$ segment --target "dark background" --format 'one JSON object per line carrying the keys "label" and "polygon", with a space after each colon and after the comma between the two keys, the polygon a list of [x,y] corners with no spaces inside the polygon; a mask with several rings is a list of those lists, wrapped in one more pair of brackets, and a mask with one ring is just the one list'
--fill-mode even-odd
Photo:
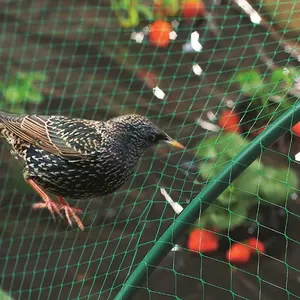
{"label": "dark background", "polygon": [[[297,66],[298,62],[285,51],[282,42],[265,28],[251,24],[248,16],[242,13],[233,2],[223,1],[220,6],[212,6],[210,2],[206,2],[209,16],[200,22],[180,23],[177,40],[167,49],[157,49],[145,42],[138,44],[130,40],[131,31],[121,30],[108,1],[25,0],[21,1],[1,1],[0,6],[0,78],[5,81],[8,75],[17,71],[45,71],[49,79],[42,89],[44,100],[40,105],[28,105],[27,110],[31,112],[58,114],[95,119],[104,119],[121,114],[132,112],[145,114],[190,149],[183,153],[164,147],[148,150],[132,178],[117,194],[101,199],[83,200],[78,203],[70,200],[70,204],[77,205],[84,210],[83,221],[87,228],[85,232],[70,228],[62,221],[54,222],[47,211],[37,212],[32,210],[30,205],[39,199],[22,181],[22,174],[2,142],[1,147],[1,179],[2,189],[0,201],[0,280],[2,288],[10,293],[16,299],[113,299],[127,277],[175,218],[174,213],[160,193],[158,187],[165,187],[173,198],[184,203],[192,198],[200,191],[200,187],[193,184],[193,176],[185,172],[182,165],[194,159],[194,149],[207,134],[195,121],[209,110],[217,111],[228,100],[236,101],[241,96],[238,88],[228,88],[229,78],[238,70],[258,67],[262,73],[267,72],[270,62],[280,67]],[[186,251],[171,252],[139,291],[134,299],[225,299],[295,299],[300,297],[299,229],[299,204],[291,203],[281,246],[277,257],[265,257],[259,262],[255,257],[248,265],[233,269],[217,254],[211,257],[193,254]],[[183,53],[182,47],[193,30],[198,30],[204,50],[200,53]],[[144,82],[137,71],[152,71],[159,79]],[[157,83],[167,96],[162,100],[154,97],[152,89]],[[269,163],[286,164],[285,158],[280,156],[275,158],[267,152],[266,159]],[[194,63],[199,63],[204,73],[198,77],[191,71]],[[291,157],[300,150],[297,144],[290,152]],[[178,243],[184,244],[185,236]]]}

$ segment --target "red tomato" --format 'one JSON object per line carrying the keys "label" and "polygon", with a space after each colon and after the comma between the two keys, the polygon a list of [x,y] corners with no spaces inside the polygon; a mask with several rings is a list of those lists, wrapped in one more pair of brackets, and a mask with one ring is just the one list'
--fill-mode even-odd
{"label": "red tomato", "polygon": [[204,3],[200,0],[187,0],[183,1],[181,9],[182,15],[185,18],[191,18],[199,16],[203,16],[205,11],[205,7]]}
{"label": "red tomato", "polygon": [[251,253],[251,249],[246,245],[240,244],[241,243],[236,243],[227,251],[226,256],[226,258],[229,262],[234,263],[246,263],[249,261]]}
{"label": "red tomato", "polygon": [[250,247],[251,252],[256,254],[257,252],[257,250],[262,253],[265,253],[265,247],[263,243],[257,239],[253,237],[254,238],[249,238],[246,243],[251,247],[251,249]]}
{"label": "red tomato", "polygon": [[194,229],[190,234],[189,236],[188,245],[189,250],[197,252],[205,253],[210,252],[216,251],[218,249],[219,243],[217,238],[215,234],[211,232],[204,230],[198,229]]}
{"label": "red tomato", "polygon": [[219,122],[220,127],[224,128],[225,131],[234,132],[240,133],[240,129],[239,125],[240,119],[236,113],[232,110],[226,110],[222,112],[220,117]]}
{"label": "red tomato", "polygon": [[149,34],[149,38],[152,44],[159,47],[167,47],[170,43],[170,34],[173,30],[172,26],[167,21],[163,21],[157,20],[159,21],[154,21],[150,26]]}
{"label": "red tomato", "polygon": [[300,122],[296,123],[292,128],[292,130],[295,135],[300,136]]}

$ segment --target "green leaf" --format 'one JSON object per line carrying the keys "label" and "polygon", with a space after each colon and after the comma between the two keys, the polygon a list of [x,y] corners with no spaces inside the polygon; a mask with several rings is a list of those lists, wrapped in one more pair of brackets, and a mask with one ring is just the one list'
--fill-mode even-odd
{"label": "green leaf", "polygon": [[210,215],[210,220],[211,224],[213,224],[212,226],[216,227],[221,230],[228,229],[229,227],[230,213],[228,209],[222,208],[218,207],[220,208],[215,209],[215,211],[211,212]]}
{"label": "green leaf", "polygon": [[11,85],[4,89],[4,93],[3,93],[5,98],[7,102],[12,103],[19,103],[23,101],[24,100],[23,95],[23,91],[21,91],[19,87],[15,85]]}
{"label": "green leaf", "polygon": [[202,178],[207,179],[213,177],[217,174],[215,167],[214,169],[215,163],[209,162],[204,162],[206,163],[202,163],[199,167],[199,174],[200,174]]}
{"label": "green leaf", "polygon": [[201,176],[203,178],[207,180],[211,179],[217,175],[224,167],[226,165],[227,161],[221,160],[219,160],[215,162],[211,162],[207,161],[199,165],[199,173]]}
{"label": "green leaf", "polygon": [[26,78],[28,78],[28,74],[27,73],[18,71],[19,72],[16,72],[15,76],[18,81],[22,80],[21,81],[28,79]]}
{"label": "green leaf", "polygon": [[127,10],[132,6],[131,0],[121,0],[117,2],[119,3],[119,4],[122,9]]}
{"label": "green leaf", "polygon": [[248,212],[248,204],[244,205],[243,202],[240,202],[240,205],[230,206],[230,209],[225,209],[220,207],[216,209],[215,210],[214,212],[210,213],[210,221],[213,226],[221,230],[225,230],[229,228],[232,229],[242,224],[247,216]]}
{"label": "green leaf", "polygon": [[240,135],[236,133],[223,133],[217,137],[215,144],[216,150],[219,154],[220,155],[225,155],[228,157],[232,158],[234,157],[246,147],[250,143],[245,138]]}
{"label": "green leaf", "polygon": [[148,6],[144,5],[138,5],[138,9],[137,7],[138,12],[144,15],[148,21],[152,21],[154,18],[154,14],[153,16],[152,8],[151,10]]}
{"label": "green leaf", "polygon": [[211,226],[211,222],[209,214],[209,211],[207,214],[207,211],[199,217],[195,224],[196,227],[203,228],[210,228]]}
{"label": "green leaf", "polygon": [[36,81],[43,82],[47,80],[47,75],[43,74],[45,73],[37,72],[33,72],[26,74],[26,78],[30,83],[31,86],[32,84],[32,83]]}
{"label": "green leaf", "polygon": [[128,18],[122,16],[120,12],[121,11],[116,10],[119,23],[120,23],[121,27],[126,28],[130,28],[135,27],[139,24],[139,20],[138,11],[134,8],[130,7],[127,11],[128,15]]}
{"label": "green leaf", "polygon": [[207,138],[206,138],[202,140],[201,145],[200,143],[196,152],[196,156],[203,158],[215,159],[218,155],[215,145],[216,136],[211,137]]}
{"label": "green leaf", "polygon": [[248,145],[249,145],[249,141],[240,135],[236,133],[220,133],[222,134],[212,136],[212,137],[203,140],[203,141],[199,146],[196,152],[197,157],[201,157],[208,158],[216,160],[223,156],[226,156],[226,161],[229,161],[229,158],[233,158],[235,156],[241,151]]}
{"label": "green leaf", "polygon": [[[222,133],[221,135],[215,136],[209,138],[204,140],[199,146],[196,153],[197,156],[206,158],[208,160],[200,164],[199,168],[199,172],[202,177],[207,180],[211,179],[219,173],[227,164],[227,163],[241,151],[242,151],[245,146],[249,145],[249,142],[244,138],[237,134],[233,133]],[[260,164],[258,160],[256,160],[248,167],[247,171],[249,172],[253,171],[256,175],[260,167]]]}
{"label": "green leaf", "polygon": [[263,198],[270,202],[278,204],[284,204],[293,192],[297,191],[298,181],[296,173],[290,169],[278,169],[270,167],[264,167],[262,171],[263,171],[259,192],[262,194]]}
{"label": "green leaf", "polygon": [[227,230],[228,228],[232,229],[243,224],[243,223],[248,215],[249,208],[254,204],[251,202],[246,201],[246,202],[240,199],[236,203],[228,205],[229,208],[214,204],[210,205],[208,209],[200,216],[196,223],[196,226],[202,228],[210,228],[214,227],[223,230]]}
{"label": "green leaf", "polygon": [[196,226],[200,228],[211,228],[214,224],[211,219],[211,216],[219,207],[213,204],[211,205],[210,205],[204,213],[200,215],[198,219],[195,223]]}
{"label": "green leaf", "polygon": [[42,99],[42,95],[39,91],[35,90],[31,90],[27,93],[26,98],[26,99],[28,102],[37,103],[37,104],[42,102],[43,98]]}
{"label": "green leaf", "polygon": [[263,167],[263,165],[259,159],[256,159],[254,162],[249,165],[247,169],[255,172],[256,175]]}
{"label": "green leaf", "polygon": [[235,192],[241,196],[245,195],[248,199],[250,195],[256,199],[258,194],[260,182],[261,178],[259,170],[254,168],[248,168],[233,182],[233,186],[235,187]]}
{"label": "green leaf", "polygon": [[232,229],[243,224],[245,220],[248,216],[249,208],[257,203],[250,202],[245,199],[239,199],[241,200],[235,203],[235,204],[230,206],[231,219],[230,220],[230,229]]}
{"label": "green leaf", "polygon": [[13,298],[8,295],[3,289],[0,289],[0,299],[3,300],[13,300]]}
{"label": "green leaf", "polygon": [[289,77],[287,72],[285,70],[281,69],[277,69],[273,71],[270,77],[270,79],[269,81],[274,84],[277,85],[281,83],[288,84],[286,85],[291,85],[293,82],[292,78]]}
{"label": "green leaf", "polygon": [[289,90],[292,86],[296,78],[299,77],[300,73],[300,70],[298,70],[294,68],[290,68],[286,69],[278,69],[274,70],[270,78],[270,82],[271,82],[275,85],[280,85],[281,83],[281,91],[283,88],[285,92]]}
{"label": "green leaf", "polygon": [[235,191],[235,189],[231,184],[217,199],[218,203],[219,203],[224,206],[232,205],[234,203],[239,200],[239,198]]}
{"label": "green leaf", "polygon": [[177,14],[180,8],[180,4],[178,0],[162,0],[163,7],[167,8],[168,14],[168,16],[173,17]]}
{"label": "green leaf", "polygon": [[235,79],[239,84],[243,92],[250,95],[262,95],[264,94],[263,90],[264,86],[264,83],[259,73],[259,72],[253,70],[246,72],[242,72],[237,75]]}

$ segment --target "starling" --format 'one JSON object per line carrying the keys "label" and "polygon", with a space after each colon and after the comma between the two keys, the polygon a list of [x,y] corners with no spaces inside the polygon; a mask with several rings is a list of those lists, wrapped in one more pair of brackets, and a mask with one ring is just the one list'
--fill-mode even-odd
{"label": "starling", "polygon": [[[55,219],[55,213],[62,217],[61,211],[64,211],[69,224],[72,225],[71,216],[83,231],[84,227],[77,213],[83,212],[76,208],[70,207],[64,198],[81,199],[91,197],[98,197],[111,194],[121,187],[132,172],[143,152],[160,141],[164,141],[176,147],[185,149],[180,143],[174,140],[144,116],[136,115],[125,115],[113,118],[106,121],[98,121],[74,118],[62,116],[30,115],[19,115],[0,112],[0,134],[11,146],[11,152],[22,165],[24,179],[37,193],[43,201],[32,205],[34,209],[47,208]],[[47,193],[55,195],[57,199],[55,203]]]}

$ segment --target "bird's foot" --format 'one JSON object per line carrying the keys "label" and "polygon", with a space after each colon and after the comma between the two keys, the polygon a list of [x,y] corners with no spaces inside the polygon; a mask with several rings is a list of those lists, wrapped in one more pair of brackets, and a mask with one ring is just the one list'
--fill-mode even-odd
{"label": "bird's foot", "polygon": [[61,205],[55,202],[50,198],[48,197],[43,199],[44,201],[45,202],[41,202],[33,204],[33,209],[40,209],[47,208],[50,212],[54,220],[56,219],[55,217],[55,213],[56,213],[62,218],[64,217],[60,211],[61,209]]}
{"label": "bird's foot", "polygon": [[67,204],[60,204],[60,210],[64,210],[66,217],[70,226],[72,227],[72,224],[71,217],[74,219],[78,226],[83,232],[84,228],[84,227],[82,222],[78,216],[77,217],[76,213],[82,213],[82,210],[80,209],[71,207]]}
{"label": "bird's foot", "polygon": [[60,217],[64,218],[60,210],[64,210],[67,219],[70,226],[72,226],[71,216],[73,218],[79,227],[83,232],[84,228],[84,227],[80,219],[76,214],[77,213],[82,213],[82,210],[80,209],[70,207],[68,203],[64,200],[64,198],[60,196],[56,196],[59,202],[59,204],[52,200],[40,186],[31,179],[26,179],[27,183],[32,186],[33,189],[40,195],[44,202],[37,203],[33,205],[33,209],[37,209],[48,208],[48,209],[55,220],[55,213],[57,213]]}
{"label": "bird's foot", "polygon": [[84,212],[80,209],[71,207],[67,204],[58,204],[52,200],[50,199],[45,199],[44,202],[35,203],[33,206],[33,209],[40,209],[47,208],[50,212],[53,218],[55,219],[55,213],[57,213],[62,219],[63,217],[61,210],[63,210],[64,211],[69,224],[72,228],[72,224],[71,217],[74,219],[78,226],[83,232],[84,228],[84,227],[82,222],[78,216],[75,214]]}

